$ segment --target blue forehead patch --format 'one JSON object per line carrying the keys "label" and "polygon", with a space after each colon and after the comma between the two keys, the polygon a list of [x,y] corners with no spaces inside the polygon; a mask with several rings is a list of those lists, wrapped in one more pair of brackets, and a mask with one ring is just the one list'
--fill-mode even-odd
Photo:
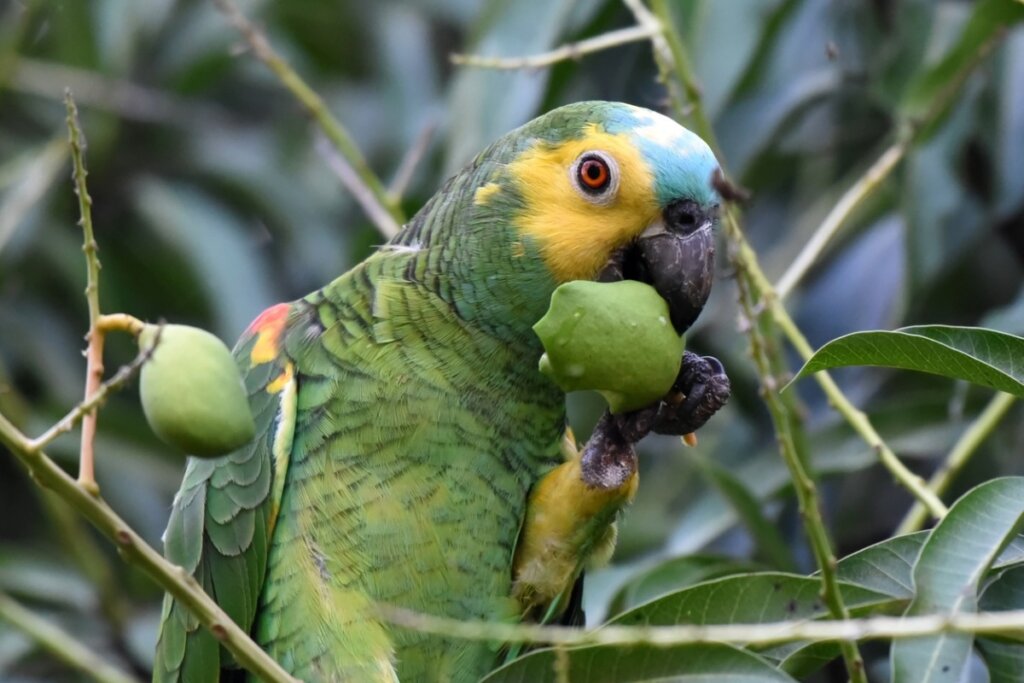
{"label": "blue forehead patch", "polygon": [[711,149],[700,137],[664,115],[645,109],[615,102],[610,108],[604,122],[605,131],[614,134],[628,133],[647,161],[655,177],[655,190],[658,202],[663,206],[676,199],[685,198],[693,199],[703,206],[707,206],[719,203],[719,198],[711,184],[712,175],[719,165]]}

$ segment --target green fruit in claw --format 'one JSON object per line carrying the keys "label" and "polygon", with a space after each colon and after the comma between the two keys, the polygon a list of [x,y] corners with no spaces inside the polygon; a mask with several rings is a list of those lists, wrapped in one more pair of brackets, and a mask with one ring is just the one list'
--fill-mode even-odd
{"label": "green fruit in claw", "polygon": [[152,357],[143,364],[140,379],[140,398],[147,421],[157,436],[170,445],[197,457],[216,457],[230,452],[249,442],[254,436],[255,426],[239,370],[228,348],[215,336],[201,329],[182,325],[164,325],[157,340],[158,325],[146,325],[137,340],[141,349],[149,348],[157,341]]}
{"label": "green fruit in claw", "polygon": [[538,369],[552,379],[565,391],[596,390],[604,396],[612,413],[634,410],[649,405],[664,396],[670,389],[679,372],[685,341],[673,328],[667,304],[654,288],[639,281],[625,280],[611,283],[575,281],[560,285],[553,294],[548,312],[533,327],[545,349]]}

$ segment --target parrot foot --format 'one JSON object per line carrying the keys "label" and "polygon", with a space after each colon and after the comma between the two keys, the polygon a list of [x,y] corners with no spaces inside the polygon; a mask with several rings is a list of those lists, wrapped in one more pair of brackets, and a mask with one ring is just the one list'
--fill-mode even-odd
{"label": "parrot foot", "polygon": [[648,407],[618,415],[605,412],[583,450],[581,466],[584,481],[590,486],[610,488],[620,485],[636,472],[636,455],[633,445],[651,432],[670,435],[684,435],[695,431],[701,427],[727,402],[731,392],[729,380],[720,361],[710,356],[701,356],[686,350],[676,381],[665,397]]}
{"label": "parrot foot", "polygon": [[668,394],[655,406],[650,431],[660,434],[673,435],[684,435],[695,431],[704,425],[729,399],[731,392],[730,382],[720,361],[712,356],[701,356],[686,350],[676,381]]}
{"label": "parrot foot", "polygon": [[[685,351],[676,381],[666,395],[646,408],[614,416],[606,414],[595,428],[591,440],[599,439],[601,443],[614,443],[615,438],[634,444],[649,433],[683,435],[695,431],[701,427],[726,404],[730,393],[729,380],[719,359],[709,355],[698,355],[690,351]],[[614,434],[610,433],[613,422]]]}
{"label": "parrot foot", "polygon": [[620,417],[605,411],[595,427],[590,438],[583,448],[580,465],[582,479],[588,486],[608,490],[622,487],[637,472],[637,456],[633,445],[635,441],[630,439],[623,433]]}

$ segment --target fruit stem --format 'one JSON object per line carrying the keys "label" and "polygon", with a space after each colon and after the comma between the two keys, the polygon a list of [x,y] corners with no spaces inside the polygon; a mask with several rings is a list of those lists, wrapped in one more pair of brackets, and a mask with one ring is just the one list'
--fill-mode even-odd
{"label": "fruit stem", "polygon": [[114,331],[119,331],[128,333],[134,336],[138,336],[146,325],[142,321],[128,314],[120,313],[115,314],[105,314],[100,316],[97,322],[97,328],[103,333]]}

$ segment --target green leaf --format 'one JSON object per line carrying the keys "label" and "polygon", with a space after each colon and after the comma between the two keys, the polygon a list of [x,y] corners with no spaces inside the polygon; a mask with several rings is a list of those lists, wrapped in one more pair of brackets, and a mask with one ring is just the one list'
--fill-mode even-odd
{"label": "green leaf", "polygon": [[[709,581],[675,592],[639,606],[618,616],[610,622],[622,625],[672,625],[684,623],[696,624],[755,623],[821,617],[828,612],[820,598],[821,584],[820,579],[779,572],[764,572],[736,575]],[[840,583],[840,591],[849,608],[885,604],[891,600],[890,596],[852,584]]]}
{"label": "green leaf", "polygon": [[882,593],[898,599],[911,599],[913,595],[913,584],[912,571],[921,548],[931,532],[923,531],[889,539],[863,549],[844,558],[838,563],[837,574],[840,580]]}
{"label": "green leaf", "polygon": [[936,104],[949,98],[947,94],[956,90],[961,81],[965,78],[981,54],[985,45],[996,38],[1000,32],[1015,23],[1024,19],[1024,5],[1018,0],[983,0],[976,4],[973,13],[959,38],[936,64],[922,73],[908,88],[902,107],[904,115],[912,119],[941,115],[941,111],[931,111]]}
{"label": "green leaf", "polygon": [[[1011,32],[1007,37],[1000,81],[996,87],[1000,101],[997,106],[1000,114],[997,124],[996,139],[1004,141],[994,149],[996,165],[996,204],[1000,213],[1009,213],[1024,200],[1024,155],[1014,152],[1024,148],[1024,32]],[[1024,333],[1024,324],[1010,330]]]}
{"label": "green leaf", "polygon": [[1016,567],[1024,564],[1024,537],[1017,535],[1002,551],[991,567],[991,571]]}
{"label": "green leaf", "polygon": [[[977,645],[989,669],[990,683],[1017,683],[1024,679],[1024,644],[1003,638],[982,637],[977,639]],[[1019,566],[1008,570],[986,588],[980,600],[980,606],[983,611],[1015,610],[1024,609],[1024,567]]]}
{"label": "green leaf", "polygon": [[[913,572],[915,563],[922,547],[930,535],[931,531],[923,531],[888,539],[863,549],[840,560],[838,566],[838,577],[841,581],[886,594],[893,598],[893,602],[870,609],[853,610],[857,616],[883,611],[891,612],[892,608],[911,599],[914,595]],[[803,643],[788,643],[759,651],[761,655],[778,661],[781,669],[799,678],[808,676],[839,654],[835,643],[822,643],[807,645]],[[1020,567],[1024,543],[1019,536],[1011,541],[991,566],[992,572],[1009,567]],[[982,609],[994,609],[983,597]],[[1002,647],[1003,643],[995,643],[993,647]]]}
{"label": "green leaf", "polygon": [[[661,648],[646,646],[625,647],[613,646],[596,646],[562,651],[568,663],[567,680],[594,683],[637,683],[645,681],[699,683],[795,683],[794,679],[773,667],[755,654],[728,645],[712,644],[698,644]],[[524,656],[498,669],[483,679],[480,683],[542,683],[559,680],[556,674],[559,664],[556,651],[545,649]]]}
{"label": "green leaf", "polygon": [[641,573],[622,586],[612,600],[609,610],[613,615],[667,594],[701,582],[730,575],[753,571],[757,568],[747,563],[723,556],[702,554],[695,554],[669,559]]}
{"label": "green leaf", "polygon": [[[929,536],[914,567],[915,596],[906,615],[949,614],[977,611],[977,590],[985,573],[1003,548],[1012,540],[1024,516],[1024,477],[1007,477],[989,481],[968,492],[956,503]],[[896,641],[891,651],[892,683],[957,681],[970,655],[972,638],[969,634],[946,634]]]}
{"label": "green leaf", "polygon": [[806,363],[793,381],[822,370],[853,365],[869,365],[920,371],[968,381],[1019,396],[1024,396],[1024,338],[984,328],[933,325],[908,327],[892,331],[873,331],[857,332],[834,339],[823,346]]}

